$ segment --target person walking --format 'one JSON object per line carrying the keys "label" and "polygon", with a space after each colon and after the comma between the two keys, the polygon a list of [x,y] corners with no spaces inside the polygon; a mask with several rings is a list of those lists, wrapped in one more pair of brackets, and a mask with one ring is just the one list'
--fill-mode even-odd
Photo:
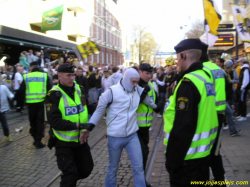
{"label": "person walking", "polygon": [[34,140],[33,144],[37,149],[45,147],[45,145],[41,141],[44,136],[44,128],[45,130],[44,121],[44,103],[45,97],[48,91],[49,90],[50,90],[52,86],[49,80],[47,73],[40,72],[39,69],[38,63],[39,62],[35,61],[30,64],[31,73],[25,74],[24,77],[24,84],[25,88],[26,102],[28,106],[28,110],[30,125],[30,129],[29,131]]}
{"label": "person walking", "polygon": [[[58,167],[62,172],[60,187],[76,187],[77,180],[87,178],[93,169],[93,160],[90,152],[90,148],[86,140],[88,136],[88,132],[93,129],[94,125],[86,124],[88,120],[88,110],[86,105],[84,92],[78,84],[74,82],[74,67],[67,63],[61,64],[58,69],[58,73],[59,83],[50,90],[45,99],[47,116],[50,127],[50,138],[48,146],[51,150],[55,145],[55,150]],[[79,141],[81,136],[81,142]]]}
{"label": "person walking", "polygon": [[[148,106],[143,103],[140,103],[140,104],[136,112],[137,112],[137,121],[139,128],[138,132],[137,130],[138,137],[140,141],[142,151],[143,159],[143,167],[145,173],[145,171],[149,152],[149,146],[148,148],[149,140],[149,129],[151,126],[153,121],[153,117],[154,109]],[[139,86],[143,88],[148,87],[149,87],[150,91],[148,92],[149,98],[150,96],[152,100],[153,98],[154,103],[157,103],[157,95],[155,91],[153,83],[151,82],[150,81],[152,77],[153,67],[150,66],[152,65],[145,63],[143,63],[139,65],[139,74],[140,78],[139,82]],[[151,185],[147,180],[146,183],[146,187],[150,187]]]}
{"label": "person walking", "polygon": [[16,111],[19,112],[23,113],[24,102],[25,98],[25,90],[21,84],[23,85],[22,82],[23,82],[23,78],[22,74],[23,70],[23,67],[17,67],[17,72],[15,73],[14,84],[15,95],[16,105]]}
{"label": "person walking", "polygon": [[2,127],[4,136],[6,136],[8,141],[12,141],[12,137],[10,136],[9,127],[7,121],[6,115],[5,112],[9,110],[10,110],[9,103],[7,98],[12,99],[14,98],[14,96],[10,90],[4,85],[1,85],[2,80],[0,75],[0,78],[0,110],[0,120]]}
{"label": "person walking", "polygon": [[201,61],[199,61],[202,51],[201,41],[198,39],[187,39],[180,42],[175,48],[177,54],[178,64],[180,68],[181,75],[178,80],[178,84],[173,94],[169,99],[164,114],[164,130],[166,134],[164,141],[166,148],[166,168],[170,177],[170,186],[190,186],[191,181],[205,181],[209,180],[209,169],[208,165],[209,157],[214,142],[217,135],[218,126],[218,122],[215,104],[215,92],[213,87],[213,83],[210,78],[203,69],[203,65]]}
{"label": "person walking", "polygon": [[238,121],[243,121],[247,120],[246,114],[247,112],[247,95],[248,91],[250,88],[250,79],[249,63],[245,58],[240,58],[238,61],[240,66],[241,72],[240,70],[239,83],[237,89],[238,95],[240,96],[239,101],[239,109],[238,114],[239,116],[237,117]]}
{"label": "person walking", "polygon": [[134,183],[134,187],[146,187],[143,167],[143,163],[141,146],[139,141],[137,133],[138,129],[136,111],[138,108],[140,101],[153,108],[157,107],[148,95],[149,89],[144,88],[144,89],[138,86],[139,78],[139,74],[134,68],[130,68],[125,71],[123,79],[119,81],[116,85],[112,86],[101,95],[99,100],[98,105],[96,110],[90,119],[89,123],[96,125],[102,116],[108,106],[106,121],[108,126],[107,131],[108,139],[109,161],[105,182],[106,187],[116,187],[117,171],[121,155],[123,149],[126,149],[128,155],[130,159],[133,171]]}

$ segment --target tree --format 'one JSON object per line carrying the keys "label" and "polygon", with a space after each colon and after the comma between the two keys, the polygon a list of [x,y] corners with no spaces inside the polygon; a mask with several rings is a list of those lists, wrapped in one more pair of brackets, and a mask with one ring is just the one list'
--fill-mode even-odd
{"label": "tree", "polygon": [[204,28],[204,24],[201,20],[197,20],[192,24],[192,28],[186,33],[185,34],[186,37],[189,38],[198,38],[202,35],[203,35],[205,31]]}
{"label": "tree", "polygon": [[139,63],[143,62],[150,63],[155,55],[158,49],[158,45],[155,40],[152,34],[146,31],[145,32],[146,28],[144,27],[142,27],[138,25],[133,27],[133,34],[134,44],[138,52]]}

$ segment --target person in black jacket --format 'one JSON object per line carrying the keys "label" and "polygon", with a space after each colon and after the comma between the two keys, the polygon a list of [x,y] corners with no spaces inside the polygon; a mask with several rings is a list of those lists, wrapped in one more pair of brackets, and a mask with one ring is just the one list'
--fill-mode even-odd
{"label": "person in black jacket", "polygon": [[[64,120],[61,112],[59,108],[59,102],[63,99],[61,91],[52,90],[48,93],[45,101],[46,105],[47,117],[51,128],[50,131],[50,138],[48,146],[51,150],[55,146],[58,167],[63,173],[61,180],[60,187],[75,187],[78,179],[83,179],[89,176],[94,166],[92,157],[90,152],[90,148],[88,144],[86,139],[88,135],[87,132],[92,130],[93,126],[82,123],[76,123],[69,120]],[[59,82],[58,87],[63,90],[67,97],[75,101],[75,97],[78,96],[81,98],[83,108],[86,105],[84,91],[81,86],[81,95],[75,94],[75,90],[74,75],[74,67],[67,63],[66,63],[59,66],[58,71]],[[59,131],[70,131],[77,130],[86,129],[81,136],[85,134],[84,138],[84,142],[80,142],[80,136],[78,136],[77,141],[64,141],[57,138],[52,131],[52,128]],[[70,113],[69,115],[74,115]]]}
{"label": "person in black jacket", "polygon": [[83,87],[86,94],[85,93],[86,97],[87,98],[88,98],[88,94],[87,94],[89,89],[88,80],[84,75],[83,77],[83,69],[79,67],[78,66],[77,73],[75,79],[77,83]]}

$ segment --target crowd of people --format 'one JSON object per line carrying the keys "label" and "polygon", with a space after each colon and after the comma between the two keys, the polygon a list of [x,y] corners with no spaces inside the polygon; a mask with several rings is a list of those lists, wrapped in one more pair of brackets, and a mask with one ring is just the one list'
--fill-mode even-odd
{"label": "crowd of people", "polygon": [[180,42],[175,48],[177,55],[176,64],[164,67],[156,68],[144,62],[137,66],[127,68],[109,65],[102,67],[95,66],[91,64],[85,65],[82,61],[68,57],[66,51],[58,60],[51,61],[49,54],[57,49],[48,48],[35,53],[31,50],[22,52],[18,63],[12,67],[7,66],[1,70],[1,122],[4,134],[8,140],[12,142],[5,113],[10,109],[22,113],[27,104],[30,123],[30,133],[34,140],[33,145],[39,149],[46,146],[41,142],[44,135],[44,120],[50,124],[50,139],[48,143],[49,148],[55,147],[58,167],[63,172],[61,186],[75,186],[78,179],[87,178],[94,166],[87,139],[91,135],[90,131],[96,126],[101,118],[106,119],[109,155],[109,163],[105,183],[107,187],[116,186],[117,171],[122,150],[126,149],[132,166],[135,186],[151,186],[145,178],[145,171],[149,149],[149,130],[153,121],[153,112],[158,113],[157,117],[164,118],[166,137],[164,141],[166,148],[166,167],[170,175],[170,183],[174,186],[185,186],[191,180],[208,180],[208,167],[211,167],[216,181],[225,181],[222,160],[219,153],[220,141],[219,135],[221,130],[229,130],[232,137],[238,135],[242,132],[236,128],[236,118],[238,122],[244,121],[250,116],[247,112],[247,97],[250,86],[249,69],[249,63],[246,58],[225,60],[221,58],[216,59],[216,64],[207,55],[207,46],[198,39],[190,39]]}

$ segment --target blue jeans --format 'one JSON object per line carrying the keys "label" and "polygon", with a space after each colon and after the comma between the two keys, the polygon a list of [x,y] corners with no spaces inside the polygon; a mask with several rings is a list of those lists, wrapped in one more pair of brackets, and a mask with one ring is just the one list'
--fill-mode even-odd
{"label": "blue jeans", "polygon": [[235,125],[233,119],[233,111],[229,104],[227,102],[225,113],[227,121],[229,126],[230,134],[235,133],[237,131],[235,127]]}
{"label": "blue jeans", "polygon": [[163,115],[163,112],[165,104],[165,97],[166,93],[159,93],[159,100],[162,105],[162,109],[160,111],[160,115]]}
{"label": "blue jeans", "polygon": [[136,132],[133,134],[127,137],[113,137],[109,136],[108,138],[109,160],[109,164],[107,168],[107,172],[105,182],[105,187],[116,187],[117,175],[117,171],[119,164],[120,159],[123,148],[125,148],[130,159],[133,171],[134,185],[136,187],[144,187],[146,186],[145,182],[145,178],[144,174],[143,165],[142,152],[140,143]]}
{"label": "blue jeans", "polygon": [[4,136],[9,136],[9,128],[7,123],[7,119],[4,111],[2,114],[0,111],[0,120],[3,130]]}
{"label": "blue jeans", "polygon": [[99,101],[99,98],[103,92],[104,89],[102,88],[97,88],[97,97]]}

